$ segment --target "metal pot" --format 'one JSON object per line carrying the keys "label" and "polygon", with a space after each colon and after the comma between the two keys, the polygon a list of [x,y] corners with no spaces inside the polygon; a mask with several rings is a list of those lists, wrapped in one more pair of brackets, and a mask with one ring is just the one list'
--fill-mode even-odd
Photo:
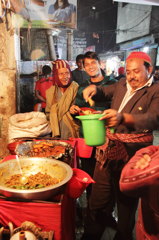
{"label": "metal pot", "polygon": [[71,179],[73,172],[71,167],[67,164],[61,161],[47,158],[19,157],[19,160],[20,164],[23,174],[28,175],[35,174],[39,172],[50,175],[50,176],[59,178],[58,177],[60,173],[64,178],[60,183],[56,184],[46,187],[38,189],[24,190],[14,189],[6,186],[5,184],[6,180],[10,178],[12,175],[19,174],[21,173],[19,165],[16,159],[4,162],[0,164],[0,194],[1,194],[7,197],[24,199],[37,200],[45,200],[57,194],[59,194],[63,192],[65,188],[65,184]]}

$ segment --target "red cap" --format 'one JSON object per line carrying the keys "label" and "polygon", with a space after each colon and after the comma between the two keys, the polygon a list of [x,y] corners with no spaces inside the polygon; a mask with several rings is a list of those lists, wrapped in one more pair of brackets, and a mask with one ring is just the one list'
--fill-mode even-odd
{"label": "red cap", "polygon": [[136,58],[144,60],[144,61],[150,63],[148,64],[152,64],[152,62],[151,58],[147,53],[143,52],[131,52],[129,56],[127,57],[126,61],[130,59],[132,59]]}
{"label": "red cap", "polygon": [[124,75],[125,71],[125,68],[124,67],[120,67],[118,70],[118,74],[120,75]]}

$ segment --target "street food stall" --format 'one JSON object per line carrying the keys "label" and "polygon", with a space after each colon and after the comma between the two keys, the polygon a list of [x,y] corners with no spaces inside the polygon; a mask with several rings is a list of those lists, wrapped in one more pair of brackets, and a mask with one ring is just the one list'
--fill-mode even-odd
{"label": "street food stall", "polygon": [[[0,224],[6,228],[10,222],[12,223],[16,230],[10,236],[14,237],[14,233],[17,234],[18,230],[15,228],[19,228],[19,237],[21,233],[21,225],[28,221],[34,224],[40,231],[41,236],[45,233],[51,233],[52,238],[46,237],[42,239],[55,240],[71,240],[75,239],[75,199],[79,197],[87,186],[93,181],[88,174],[77,168],[77,158],[76,154],[78,149],[78,155],[85,154],[85,149],[84,140],[80,139],[59,140],[35,139],[24,138],[16,141],[16,144],[12,143],[8,146],[10,150],[14,155],[7,156],[0,165]],[[32,185],[28,186],[31,179],[35,174],[37,179],[39,173],[41,174],[40,179],[45,178],[44,182],[42,182],[43,186],[39,186],[39,182],[34,181],[34,185],[35,189],[32,189]],[[46,186],[44,184],[47,180],[48,176],[53,176],[55,183],[54,185]],[[92,151],[92,147],[87,146],[87,150],[91,152]],[[78,141],[80,140],[81,152],[79,148]],[[26,239],[32,240],[27,237],[27,232],[26,234]],[[58,175],[58,182],[55,181]],[[84,148],[82,149],[82,144]],[[36,239],[41,239],[37,237]]]}
{"label": "street food stall", "polygon": [[[74,239],[75,230],[74,207],[75,200],[71,198],[65,193],[66,189],[61,187],[66,186],[66,182],[72,177],[72,169],[69,165],[75,166],[76,154],[74,150],[75,146],[75,141],[71,141],[68,143],[60,141],[53,141],[49,140],[37,141],[24,141],[23,139],[23,143],[19,144],[20,148],[17,147],[17,151],[22,155],[28,155],[31,151],[31,145],[35,151],[35,149],[40,149],[39,145],[52,146],[56,144],[54,153],[51,152],[52,156],[56,153],[56,158],[61,160],[50,159],[52,158],[34,157],[17,157],[21,165],[18,165],[16,155],[10,155],[4,159],[3,163],[1,163],[1,184],[2,182],[2,178],[5,178],[5,169],[10,169],[10,174],[6,177],[8,180],[8,176],[19,171],[19,166],[26,175],[25,170],[32,172],[38,171],[42,172],[42,168],[46,175],[46,170],[53,174],[54,176],[62,170],[59,167],[57,170],[57,164],[62,167],[68,170],[67,175],[60,183],[55,183],[55,187],[47,187],[39,189],[31,190],[33,189],[24,190],[7,188],[1,185],[0,208],[0,222],[2,226],[7,226],[9,222],[12,222],[13,226],[16,227],[20,226],[24,221],[28,221],[32,222],[39,227],[44,231],[52,231],[55,233],[53,235],[55,240]],[[51,163],[55,163],[55,172],[52,167]],[[30,148],[30,152],[26,152],[28,145]],[[32,166],[32,168],[34,163],[34,168],[33,170],[27,167]],[[37,171],[35,167],[42,165],[41,166]],[[65,147],[66,151],[66,157],[64,151],[63,151]],[[69,164],[64,163],[65,159]],[[36,150],[34,154],[38,155]],[[39,150],[39,155],[42,154]],[[35,164],[33,160],[30,159],[35,159]],[[56,148],[59,147],[59,150]],[[48,168],[45,167],[48,165]]]}

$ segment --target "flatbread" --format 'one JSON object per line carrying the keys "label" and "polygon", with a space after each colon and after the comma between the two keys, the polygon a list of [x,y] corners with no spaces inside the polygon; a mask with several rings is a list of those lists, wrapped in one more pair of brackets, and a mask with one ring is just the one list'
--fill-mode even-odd
{"label": "flatbread", "polygon": [[88,100],[88,102],[91,107],[95,105],[95,103],[92,99],[92,98],[89,97]]}

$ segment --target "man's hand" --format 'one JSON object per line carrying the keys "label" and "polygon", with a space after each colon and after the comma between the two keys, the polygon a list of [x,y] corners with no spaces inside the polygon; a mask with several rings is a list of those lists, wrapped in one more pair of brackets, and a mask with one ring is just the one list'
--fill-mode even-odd
{"label": "man's hand", "polygon": [[110,127],[114,127],[118,125],[118,123],[119,125],[123,117],[123,115],[122,114],[117,112],[116,110],[112,109],[108,109],[103,112],[103,117],[102,117],[98,120],[106,120],[106,126]]}
{"label": "man's hand", "polygon": [[97,92],[97,87],[95,85],[91,85],[89,86],[83,90],[83,98],[84,98],[87,103],[89,99],[93,97],[91,96],[94,96]]}
{"label": "man's hand", "polygon": [[70,108],[69,112],[73,115],[77,114],[82,110],[76,105],[72,105]]}

